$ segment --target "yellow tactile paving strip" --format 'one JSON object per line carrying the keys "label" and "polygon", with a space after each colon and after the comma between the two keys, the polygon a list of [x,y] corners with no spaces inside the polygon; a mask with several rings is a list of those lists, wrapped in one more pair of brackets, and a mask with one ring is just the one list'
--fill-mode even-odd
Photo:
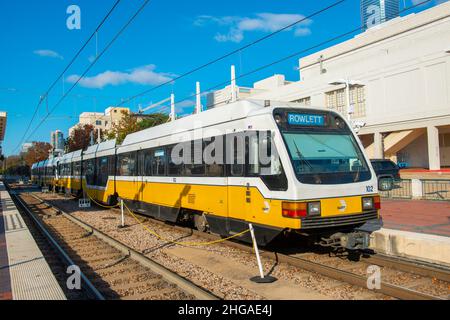
{"label": "yellow tactile paving strip", "polygon": [[16,208],[2,182],[0,182],[1,203],[5,225],[5,234],[7,246],[10,276],[11,280],[12,296],[14,300],[65,300],[66,298],[57,281],[51,271],[42,253],[38,247],[26,225]]}

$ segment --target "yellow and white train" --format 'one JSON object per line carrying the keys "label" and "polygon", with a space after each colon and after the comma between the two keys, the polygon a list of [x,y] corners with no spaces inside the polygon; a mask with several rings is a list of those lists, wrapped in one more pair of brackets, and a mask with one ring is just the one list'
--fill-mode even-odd
{"label": "yellow and white train", "polygon": [[[170,222],[191,222],[200,230],[229,236],[247,229],[250,222],[254,225],[258,243],[265,245],[281,234],[293,232],[307,236],[317,243],[328,246],[341,246],[351,249],[367,248],[369,232],[381,225],[380,206],[376,176],[360,142],[345,119],[331,110],[307,107],[294,103],[251,100],[243,100],[128,135],[120,146],[113,140],[33,165],[32,180],[37,184],[71,192],[81,196],[83,192],[96,201],[111,205],[122,199],[136,212]],[[249,235],[245,234],[240,239],[249,241]]]}

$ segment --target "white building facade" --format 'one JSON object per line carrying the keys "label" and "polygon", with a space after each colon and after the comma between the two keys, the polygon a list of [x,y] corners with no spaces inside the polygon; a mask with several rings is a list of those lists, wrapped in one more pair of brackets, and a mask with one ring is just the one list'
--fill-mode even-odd
{"label": "white building facade", "polygon": [[[325,107],[337,110],[354,122],[365,125],[358,132],[370,158],[390,158],[398,162],[406,163],[410,167],[421,167],[436,170],[450,166],[450,1],[419,13],[397,18],[370,29],[347,41],[300,59],[300,82],[285,82],[283,75],[275,75],[276,81],[263,80],[255,84],[255,88],[266,89],[252,95],[252,98],[300,102],[306,105]],[[350,88],[350,108],[348,108],[346,82]],[[277,84],[270,86],[261,86],[260,83],[269,84]]]}

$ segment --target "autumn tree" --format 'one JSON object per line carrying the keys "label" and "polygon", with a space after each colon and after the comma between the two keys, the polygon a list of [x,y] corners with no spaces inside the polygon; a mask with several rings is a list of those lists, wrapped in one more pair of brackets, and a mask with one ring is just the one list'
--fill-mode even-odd
{"label": "autumn tree", "polygon": [[32,164],[46,159],[49,157],[49,153],[52,148],[52,147],[49,143],[45,142],[33,142],[31,147],[28,150],[23,156],[26,164],[31,168]]}
{"label": "autumn tree", "polygon": [[90,145],[91,139],[91,131],[94,135],[94,141],[97,141],[97,137],[98,135],[97,130],[94,130],[94,126],[90,124],[80,124],[74,128],[67,140],[67,152],[71,152],[82,149],[86,149]]}
{"label": "autumn tree", "polygon": [[30,176],[30,168],[26,163],[23,156],[19,155],[14,155],[7,157],[4,159],[4,163],[2,163],[2,169],[0,170],[2,174],[15,175],[21,175],[25,176],[26,175]]}
{"label": "autumn tree", "polygon": [[116,139],[117,144],[121,144],[127,135],[151,127],[164,123],[168,121],[168,116],[162,113],[158,113],[147,115],[142,120],[142,116],[137,116],[122,110],[122,118],[117,124],[113,124],[112,128],[107,132],[106,137],[108,139]]}

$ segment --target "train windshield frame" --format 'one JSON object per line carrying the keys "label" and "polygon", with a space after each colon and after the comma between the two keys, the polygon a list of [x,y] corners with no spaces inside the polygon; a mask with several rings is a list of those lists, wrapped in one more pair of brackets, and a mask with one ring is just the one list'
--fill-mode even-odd
{"label": "train windshield frame", "polygon": [[289,110],[276,110],[274,116],[280,130],[296,176],[301,183],[308,184],[341,184],[361,182],[370,180],[372,176],[369,166],[353,134],[341,117],[331,112],[291,109]]}

